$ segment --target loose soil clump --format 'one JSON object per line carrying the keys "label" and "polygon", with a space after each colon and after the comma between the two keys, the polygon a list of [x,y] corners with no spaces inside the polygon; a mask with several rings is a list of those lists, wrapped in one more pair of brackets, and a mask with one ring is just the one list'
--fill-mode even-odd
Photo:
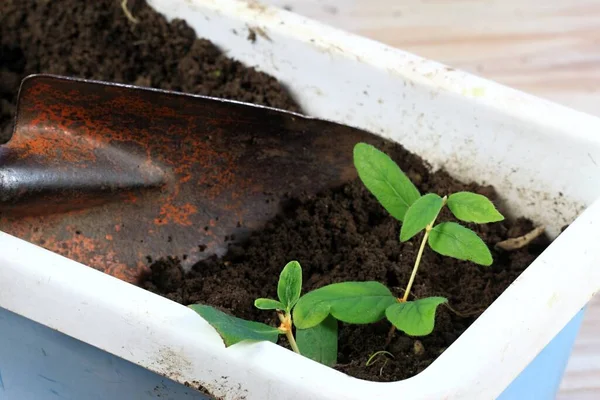
{"label": "loose soil clump", "polygon": [[168,21],[148,6],[145,1],[129,1],[129,9],[139,22],[135,25],[125,15],[118,0],[64,0],[60,2],[32,0],[1,0],[0,5],[0,143],[6,142],[11,137],[18,90],[21,79],[30,74],[45,73],[122,83],[236,100],[294,111],[300,110],[286,89],[274,78],[226,57],[217,47],[207,40],[197,38],[193,29],[181,20]]}

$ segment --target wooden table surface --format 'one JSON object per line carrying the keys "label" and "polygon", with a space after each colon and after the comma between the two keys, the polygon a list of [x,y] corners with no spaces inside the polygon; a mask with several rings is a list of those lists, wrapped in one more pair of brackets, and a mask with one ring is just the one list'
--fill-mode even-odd
{"label": "wooden table surface", "polygon": [[[453,66],[600,117],[600,0],[322,0],[262,0],[263,2],[286,8],[298,13],[388,44],[421,56]],[[600,296],[596,296],[589,309],[558,395],[559,400],[600,400]]]}

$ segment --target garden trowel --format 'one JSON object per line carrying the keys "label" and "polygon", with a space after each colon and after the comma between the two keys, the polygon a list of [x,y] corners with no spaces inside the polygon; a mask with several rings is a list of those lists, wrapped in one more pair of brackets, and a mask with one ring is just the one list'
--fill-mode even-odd
{"label": "garden trowel", "polygon": [[36,74],[25,79],[20,88],[14,132],[9,142],[0,147],[0,230],[132,283],[137,282],[150,261],[169,256],[178,257],[186,268],[209,256],[222,256],[233,241],[243,240],[251,230],[259,228],[281,211],[281,199],[303,193],[315,193],[353,179],[356,175],[352,162],[352,147],[359,141],[376,143],[377,137],[357,129],[274,109],[231,101],[130,86]]}

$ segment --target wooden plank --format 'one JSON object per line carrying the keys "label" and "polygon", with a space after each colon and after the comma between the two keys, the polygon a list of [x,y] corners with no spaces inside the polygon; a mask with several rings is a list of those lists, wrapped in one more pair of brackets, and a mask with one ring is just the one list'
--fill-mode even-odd
{"label": "wooden plank", "polygon": [[401,1],[383,0],[267,0],[266,2],[283,7],[289,5],[293,11],[346,30],[360,34],[402,49],[491,79],[595,115],[600,115],[600,4],[599,0],[457,0],[405,0]]}

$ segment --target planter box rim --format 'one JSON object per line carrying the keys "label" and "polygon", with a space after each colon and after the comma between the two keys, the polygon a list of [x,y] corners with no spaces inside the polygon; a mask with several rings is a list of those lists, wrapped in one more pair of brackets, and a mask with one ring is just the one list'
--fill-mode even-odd
{"label": "planter box rim", "polygon": [[[386,46],[253,1],[218,0],[150,0],[150,4],[170,18],[177,16],[188,20],[201,36],[213,40],[209,32],[214,32],[216,42],[244,62],[253,64],[286,82],[301,98],[302,106],[315,102],[314,107],[358,95],[335,76],[341,94],[331,91],[331,85],[285,66],[294,52],[302,54],[320,68],[343,69],[356,78],[357,93],[364,90],[356,72],[372,71],[373,92],[386,98],[380,114],[389,116],[396,109],[405,120],[403,128],[418,127],[414,130],[427,139],[427,145],[409,137],[410,131],[398,137],[391,130],[394,122],[380,121],[354,103],[337,104],[310,114],[365,129],[397,141],[407,140],[409,150],[419,153],[431,153],[438,167],[455,155],[455,149],[440,136],[438,143],[429,144],[434,136],[423,118],[435,128],[447,125],[459,129],[461,122],[453,116],[457,109],[468,110],[470,104],[485,124],[498,130],[488,136],[509,149],[500,133],[513,132],[523,146],[538,141],[539,147],[530,151],[542,154],[558,140],[565,144],[564,165],[577,168],[577,179],[556,175],[556,184],[545,191],[557,197],[565,189],[565,202],[558,205],[556,211],[539,214],[540,221],[551,221],[555,212],[577,220],[534,262],[474,324],[427,369],[413,378],[397,382],[379,383],[358,380],[318,364],[271,343],[242,343],[226,349],[216,332],[192,310],[9,235],[0,233],[3,251],[0,255],[0,306],[174,380],[199,385],[224,398],[280,399],[336,399],[395,398],[400,393],[409,399],[452,398],[496,398],[600,288],[600,250],[594,239],[600,220],[600,191],[584,186],[600,176],[593,166],[600,161],[600,119]],[[474,165],[484,165],[473,149],[482,148],[475,122],[463,133],[449,129],[440,133],[465,138],[463,151]],[[402,87],[415,95],[415,107],[432,107],[436,112],[419,119],[420,111],[411,111],[406,99],[393,104]],[[267,36],[253,44],[230,31],[259,26]],[[527,185],[517,175],[512,202],[521,188],[527,197]],[[522,170],[533,186],[544,185],[534,180],[538,171]],[[538,169],[549,173],[557,170],[543,162]],[[498,159],[498,169],[517,159]],[[549,230],[556,235],[560,227],[555,224]],[[315,93],[307,82],[317,81]],[[468,171],[456,170],[458,175],[468,176]],[[388,95],[385,82],[391,83]]]}

